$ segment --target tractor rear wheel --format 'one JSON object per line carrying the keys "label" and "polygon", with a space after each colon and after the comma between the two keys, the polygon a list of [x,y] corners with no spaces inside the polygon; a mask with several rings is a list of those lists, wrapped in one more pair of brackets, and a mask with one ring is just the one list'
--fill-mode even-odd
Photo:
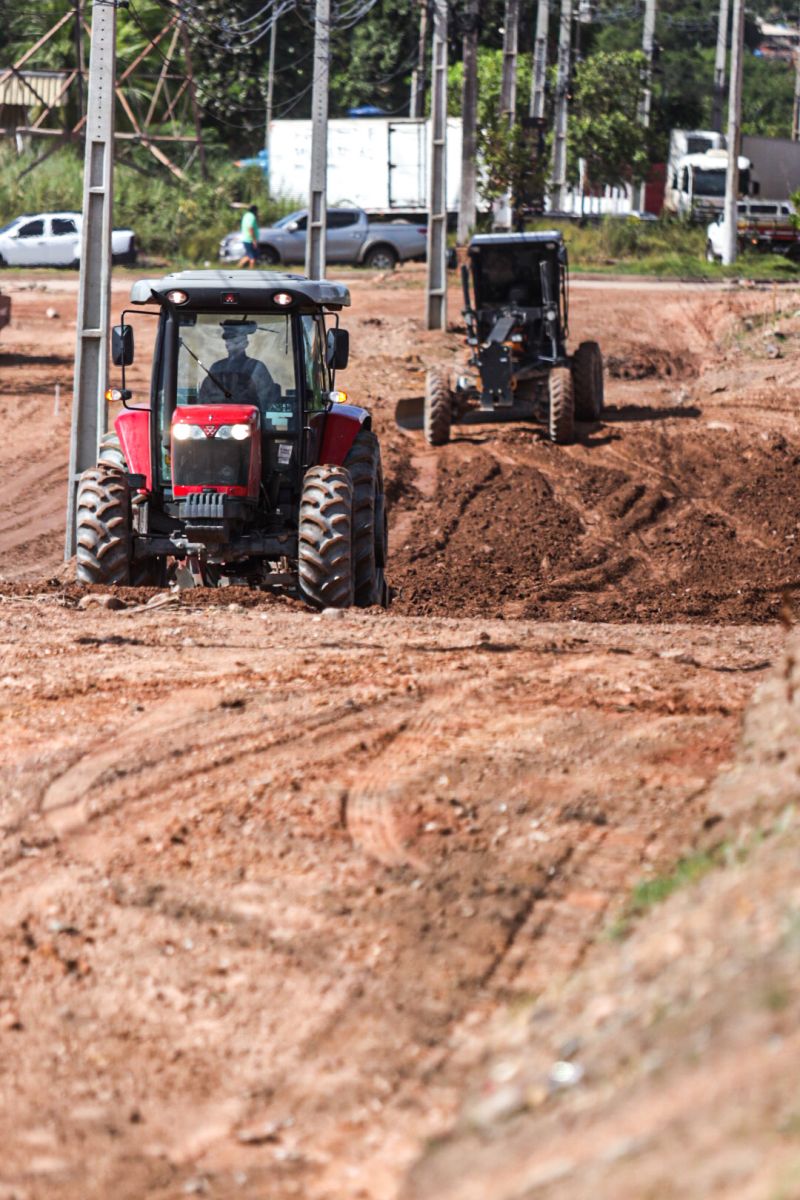
{"label": "tractor rear wheel", "polygon": [[301,596],[308,604],[318,608],[346,608],[354,603],[353,534],[353,484],[349,471],[344,467],[320,465],[311,467],[305,474],[300,506],[298,560],[298,577]]}
{"label": "tractor rear wheel", "polygon": [[568,444],[574,442],[574,403],[572,375],[568,368],[559,367],[551,369],[548,380],[549,404],[549,436],[551,441],[558,444]]}
{"label": "tractor rear wheel", "polygon": [[362,607],[383,603],[384,594],[383,569],[386,559],[386,513],[384,500],[382,468],[379,442],[372,430],[362,429],[357,435],[344,463],[351,476],[353,485],[353,543],[355,604]]}
{"label": "tractor rear wheel", "polygon": [[78,581],[85,584],[128,585],[131,579],[132,531],[130,491],[124,475],[118,468],[103,462],[81,474],[78,487],[76,527],[77,541],[77,561],[76,572]]}
{"label": "tractor rear wheel", "polygon": [[574,356],[572,369],[575,415],[580,421],[598,421],[602,415],[604,402],[603,360],[599,345],[592,340],[580,344]]}
{"label": "tractor rear wheel", "polygon": [[437,446],[447,443],[450,439],[452,414],[449,382],[446,375],[440,369],[432,368],[426,373],[424,404],[424,432],[426,440],[430,445]]}

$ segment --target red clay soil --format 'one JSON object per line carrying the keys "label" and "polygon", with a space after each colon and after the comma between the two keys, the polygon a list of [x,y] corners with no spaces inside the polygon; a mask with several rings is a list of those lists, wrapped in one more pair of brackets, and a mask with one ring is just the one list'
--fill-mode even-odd
{"label": "red clay soil", "polygon": [[[387,278],[353,273],[351,397],[374,407],[392,501],[391,609],[320,617],[294,602],[237,590],[82,592],[61,560],[76,290],[72,276],[3,277],[15,310],[0,346],[0,794],[0,1197],[4,1200],[172,1200],[192,1194],[250,1199],[392,1200],[425,1141],[446,1132],[459,1109],[473,1047],[502,1003],[571,977],[636,880],[667,868],[703,834],[707,787],[734,755],[743,708],[784,640],[777,612],[798,578],[799,460],[796,294],[627,283],[573,287],[573,341],[596,336],[612,361],[606,418],[570,448],[550,446],[536,426],[467,427],[437,452],[393,423],[395,402],[422,394],[425,364],[461,362],[462,337],[422,330],[421,272],[406,268]],[[147,338],[139,337],[136,388],[144,386]],[[115,306],[122,308],[129,283],[116,279]]]}

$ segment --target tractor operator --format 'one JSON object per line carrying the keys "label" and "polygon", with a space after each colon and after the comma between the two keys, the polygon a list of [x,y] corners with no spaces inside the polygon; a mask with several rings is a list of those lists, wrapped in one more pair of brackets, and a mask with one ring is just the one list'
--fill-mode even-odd
{"label": "tractor operator", "polygon": [[280,403],[280,388],[263,362],[248,356],[246,352],[250,335],[258,329],[254,322],[223,322],[222,335],[228,355],[213,364],[201,386],[198,399],[201,404],[226,403],[251,404],[258,407],[262,414]]}

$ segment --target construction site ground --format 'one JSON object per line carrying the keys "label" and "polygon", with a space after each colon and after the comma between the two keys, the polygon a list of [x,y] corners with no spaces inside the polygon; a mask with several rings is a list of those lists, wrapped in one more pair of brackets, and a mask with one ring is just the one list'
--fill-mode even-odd
{"label": "construction site ground", "polygon": [[[437,451],[393,422],[396,402],[422,395],[427,364],[464,368],[463,329],[454,285],[447,333],[424,330],[424,268],[408,266],[388,276],[349,271],[352,363],[339,382],[376,414],[390,502],[392,608],[316,615],[294,600],[236,590],[79,590],[63,554],[77,282],[73,273],[2,274],[14,308],[0,351],[0,1200],[174,1200],[192,1194],[247,1200],[484,1200],[800,1196],[799,988],[800,892],[793,830],[795,655],[785,647],[800,573],[800,290],[581,279],[572,286],[571,343],[595,337],[606,355],[606,415],[567,448],[550,444],[537,424],[456,425],[451,443]],[[135,397],[145,401],[149,334],[140,322],[133,379]],[[645,880],[677,893],[662,904],[631,904]],[[114,277],[113,309],[124,307],[132,275]],[[755,784],[784,771],[766,801]]]}

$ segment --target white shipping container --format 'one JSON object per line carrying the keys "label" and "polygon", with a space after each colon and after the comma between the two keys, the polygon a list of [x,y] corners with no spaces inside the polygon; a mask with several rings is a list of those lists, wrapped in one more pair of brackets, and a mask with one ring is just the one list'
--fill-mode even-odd
{"label": "white shipping container", "polygon": [[[368,214],[427,211],[429,122],[425,120],[378,117],[334,119],[328,122],[328,160],[327,199],[329,206],[345,205],[363,208]],[[273,120],[270,129],[270,186],[273,194],[297,201],[299,208],[307,203],[310,171],[311,120]],[[449,118],[447,124],[447,143],[446,190],[448,211],[457,212],[459,205],[461,166],[461,119]]]}

